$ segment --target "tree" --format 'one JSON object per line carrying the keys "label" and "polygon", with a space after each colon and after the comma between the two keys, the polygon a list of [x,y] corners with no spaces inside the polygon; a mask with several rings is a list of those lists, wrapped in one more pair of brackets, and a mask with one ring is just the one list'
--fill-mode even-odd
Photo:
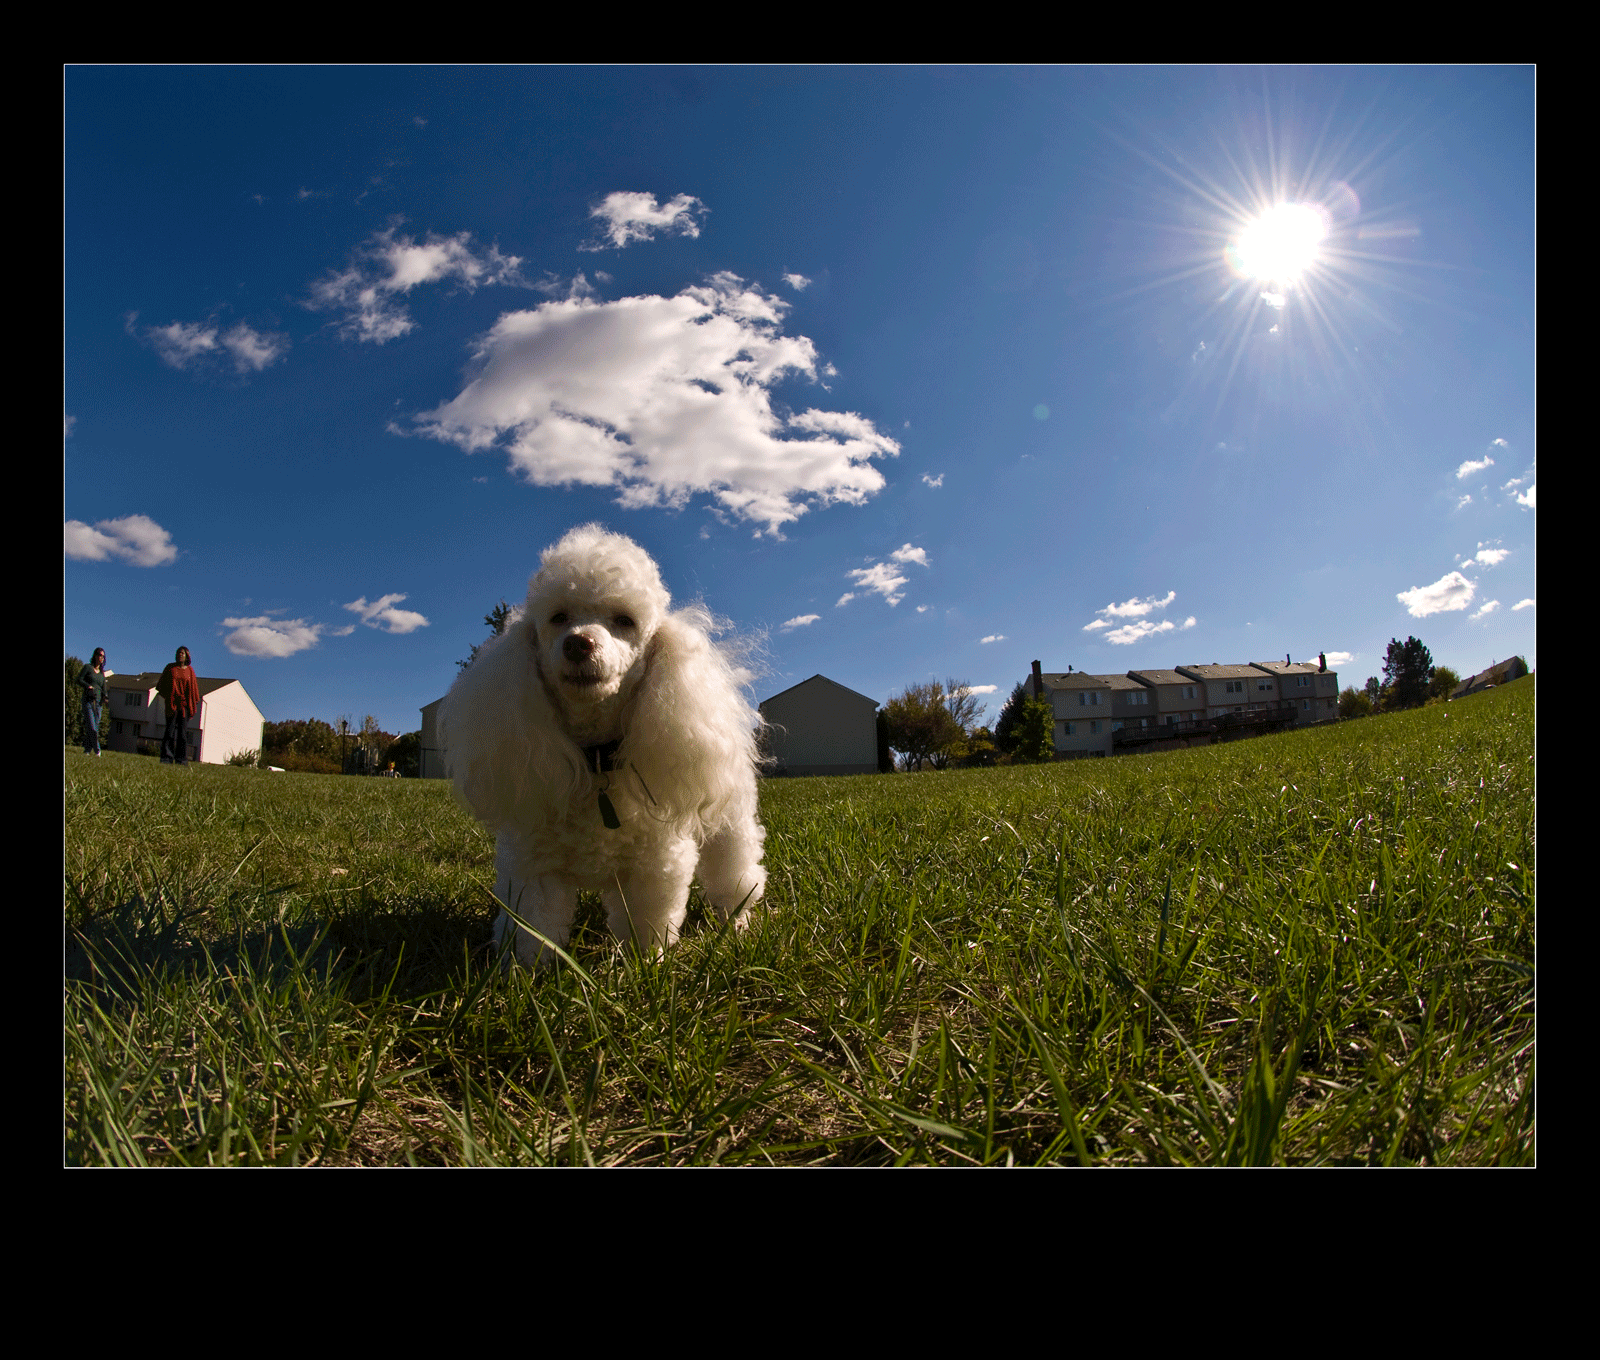
{"label": "tree", "polygon": [[1345,689],[1340,695],[1338,712],[1341,719],[1346,719],[1369,716],[1373,710],[1373,706],[1366,692],[1357,690],[1352,686]]}
{"label": "tree", "polygon": [[[64,662],[65,702],[64,737],[66,746],[83,747],[85,734],[82,715],[83,693],[79,683],[79,677],[86,664],[75,656],[66,656]],[[104,733],[104,724],[100,730]]]}
{"label": "tree", "polygon": [[[503,598],[484,617],[484,624],[491,629],[490,637],[496,637],[502,635],[511,622],[515,620],[517,610]],[[462,672],[476,660],[482,644],[472,646],[469,657],[456,663]]]}
{"label": "tree", "polygon": [[1385,708],[1405,709],[1422,705],[1426,699],[1435,668],[1428,650],[1417,638],[1409,637],[1404,644],[1393,638],[1387,648],[1384,670],[1385,688],[1390,692]]}
{"label": "tree", "polygon": [[1452,668],[1440,666],[1435,668],[1429,688],[1429,699],[1448,700],[1452,692],[1461,683],[1461,676]]}
{"label": "tree", "polygon": [[883,708],[887,726],[890,746],[904,755],[907,768],[919,770],[937,754],[942,754],[966,736],[948,707],[949,696],[938,681],[909,686],[899,695],[890,698]]}
{"label": "tree", "polygon": [[1003,754],[1015,753],[1017,743],[1016,728],[1028,696],[1025,683],[1018,683],[1003,706],[995,724],[994,733],[994,743]]}
{"label": "tree", "polygon": [[1042,763],[1051,760],[1054,750],[1054,713],[1052,704],[1046,700],[1025,696],[1014,729],[1015,738],[1014,759],[1026,763]]}
{"label": "tree", "polygon": [[1380,682],[1376,676],[1367,677],[1364,687],[1364,692],[1372,711],[1377,711],[1381,691]]}

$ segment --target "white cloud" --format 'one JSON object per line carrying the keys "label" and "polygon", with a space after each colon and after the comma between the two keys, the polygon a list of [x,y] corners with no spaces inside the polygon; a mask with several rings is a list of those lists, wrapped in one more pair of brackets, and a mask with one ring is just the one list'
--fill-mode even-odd
{"label": "white cloud", "polygon": [[73,428],[77,422],[77,417],[64,413],[64,441],[72,435]]}
{"label": "white cloud", "polygon": [[1006,635],[996,634],[986,636],[980,639],[980,644],[988,644],[1004,640],[1006,640]]}
{"label": "white cloud", "polygon": [[1496,611],[1500,606],[1499,600],[1489,600],[1482,605],[1476,612],[1469,616],[1469,620],[1475,620]]}
{"label": "white cloud", "polygon": [[916,612],[921,613],[928,612],[931,606],[927,605],[920,605],[916,607]]}
{"label": "white cloud", "polygon": [[805,627],[821,619],[819,614],[807,614],[792,618],[784,622],[781,626],[782,631],[790,631],[801,627]]}
{"label": "white cloud", "polygon": [[352,603],[343,604],[343,608],[358,615],[362,623],[369,627],[378,628],[392,634],[408,634],[419,628],[429,626],[429,621],[420,613],[398,609],[393,607],[408,597],[404,594],[388,594],[369,604],[363,596]]}
{"label": "white cloud", "polygon": [[[145,328],[143,338],[152,345],[163,362],[180,371],[191,369],[209,362],[230,360],[238,373],[259,372],[283,357],[291,347],[288,335],[260,331],[242,321],[225,330],[212,318],[204,322],[173,322],[166,326]],[[132,323],[136,314],[129,314],[129,333],[134,333]]]}
{"label": "white cloud", "polygon": [[1141,617],[1159,609],[1163,609],[1175,600],[1175,591],[1169,591],[1166,597],[1159,599],[1153,596],[1144,600],[1134,597],[1120,604],[1113,603],[1096,612],[1109,617]]}
{"label": "white cloud", "polygon": [[115,558],[143,567],[163,566],[177,559],[178,551],[171,541],[171,534],[145,515],[136,514],[100,522],[92,527],[80,521],[70,520],[64,522],[64,556],[78,560],[99,561]]}
{"label": "white cloud", "polygon": [[1472,499],[1470,494],[1463,494],[1458,500],[1456,508],[1460,509],[1471,503]]}
{"label": "white cloud", "polygon": [[914,547],[908,543],[890,554],[892,560],[899,562],[911,562],[925,567],[929,566],[925,549]]}
{"label": "white cloud", "polygon": [[[1267,291],[1260,294],[1260,300],[1266,305],[1277,310],[1282,310],[1286,305],[1286,294]],[[1272,328],[1276,332],[1277,327]]]}
{"label": "white cloud", "polygon": [[786,273],[781,276],[785,283],[798,292],[802,291],[811,284],[812,280],[798,273]]}
{"label": "white cloud", "polygon": [[1471,460],[1463,461],[1459,466],[1456,473],[1458,480],[1463,479],[1494,465],[1494,459],[1486,455],[1482,460]]}
{"label": "white cloud", "polygon": [[503,315],[476,346],[476,375],[455,398],[415,418],[420,432],[472,452],[499,447],[515,471],[535,485],[613,486],[623,507],[682,506],[696,493],[709,493],[730,514],[765,526],[772,535],[810,509],[837,503],[862,504],[886,484],[871,459],[898,455],[900,446],[860,414],[811,408],[785,417],[774,410],[771,389],[786,377],[817,378],[818,355],[810,339],[781,333],[787,303],[725,272],[674,297],[636,296],[605,303],[581,297]]}
{"label": "white cloud", "polygon": [[519,271],[520,258],[501,255],[497,245],[480,252],[474,248],[469,231],[446,237],[431,232],[421,243],[392,227],[374,234],[356,253],[350,266],[336,270],[311,285],[311,308],[345,312],[339,328],[349,339],[380,344],[404,335],[416,327],[402,299],[414,288],[429,283],[452,282],[470,292],[483,285],[529,286]]}
{"label": "white cloud", "polygon": [[989,694],[997,692],[999,687],[995,684],[988,684],[986,685],[970,685],[965,687],[968,693],[975,694]]}
{"label": "white cloud", "polygon": [[1536,509],[1536,485],[1530,485],[1526,492],[1516,495],[1515,499],[1517,503],[1531,509]]}
{"label": "white cloud", "polygon": [[264,658],[283,658],[314,646],[327,625],[307,623],[304,619],[279,620],[266,616],[248,618],[225,618],[221,626],[231,630],[224,639],[225,648],[236,655]]}
{"label": "white cloud", "polygon": [[611,193],[589,215],[601,221],[602,240],[578,247],[590,251],[625,247],[631,244],[650,240],[658,233],[696,238],[700,233],[700,221],[709,210],[700,199],[681,193],[667,203],[659,204],[652,193],[618,191]]}
{"label": "white cloud", "polygon": [[1152,635],[1175,630],[1177,626],[1170,619],[1155,623],[1146,619],[1139,619],[1106,633],[1106,637],[1109,642],[1119,645],[1130,645]]}
{"label": "white cloud", "polygon": [[1510,554],[1510,550],[1492,547],[1484,547],[1481,543],[1475,555],[1467,560],[1483,566],[1494,566],[1505,560]]}
{"label": "white cloud", "polygon": [[[1113,630],[1106,633],[1107,640],[1118,645],[1130,644],[1155,633],[1172,631],[1181,627],[1168,620],[1157,625],[1142,616],[1164,609],[1176,599],[1176,591],[1170,591],[1163,599],[1152,596],[1145,599],[1133,597],[1123,603],[1113,603],[1097,611],[1100,617],[1083,626],[1083,631]],[[1182,630],[1196,626],[1196,619],[1191,615],[1181,626]],[[1118,619],[1132,619],[1136,621],[1113,629],[1113,621]]]}
{"label": "white cloud", "polygon": [[1463,610],[1470,604],[1476,588],[1475,584],[1457,571],[1451,571],[1431,585],[1413,588],[1397,594],[1398,601],[1406,606],[1413,617],[1425,617],[1437,613]]}
{"label": "white cloud", "polygon": [[848,574],[861,590],[878,593],[892,606],[897,605],[904,597],[901,587],[907,584],[909,578],[888,562],[872,564],[865,568],[852,569]]}
{"label": "white cloud", "polygon": [[1497,438],[1492,441],[1492,445],[1495,446],[1505,448],[1509,447],[1507,441],[1502,438]]}
{"label": "white cloud", "polygon": [[924,473],[921,479],[928,487],[937,489],[942,486],[944,478],[943,472],[936,478]]}
{"label": "white cloud", "polygon": [[846,592],[840,597],[835,606],[837,608],[842,607],[857,597],[854,592]]}
{"label": "white cloud", "polygon": [[[1326,658],[1327,665],[1331,668],[1336,668],[1347,664],[1355,660],[1357,654],[1341,651],[1328,651],[1323,654]],[[1314,664],[1317,658],[1312,658],[1307,664]]]}
{"label": "white cloud", "polygon": [[1536,600],[1533,598],[1524,598],[1512,607],[1513,612],[1519,611],[1525,608],[1532,608],[1536,607]]}

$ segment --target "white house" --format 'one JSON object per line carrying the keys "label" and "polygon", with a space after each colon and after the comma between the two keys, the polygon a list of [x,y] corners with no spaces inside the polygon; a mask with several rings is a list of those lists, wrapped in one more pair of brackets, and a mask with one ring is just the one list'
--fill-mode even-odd
{"label": "white house", "polygon": [[[264,717],[237,679],[197,677],[201,698],[199,713],[187,723],[188,760],[222,765],[235,753],[262,750]],[[162,672],[111,675],[107,684],[108,701],[101,734],[101,745],[114,750],[135,753],[141,740],[160,744],[166,726],[166,705],[155,690]]]}
{"label": "white house", "polygon": [[819,674],[759,704],[760,713],[769,725],[767,744],[775,762],[775,773],[795,775],[844,775],[877,773],[880,767],[877,728],[877,702]]}

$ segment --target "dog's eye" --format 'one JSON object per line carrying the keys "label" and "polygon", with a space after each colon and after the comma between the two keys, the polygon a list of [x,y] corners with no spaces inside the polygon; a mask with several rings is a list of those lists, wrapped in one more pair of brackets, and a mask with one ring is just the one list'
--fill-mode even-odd
{"label": "dog's eye", "polygon": [[633,628],[635,625],[634,621],[630,616],[623,614],[619,614],[613,618],[613,624],[618,628]]}
{"label": "dog's eye", "polygon": [[562,626],[568,622],[568,615],[564,612],[558,612],[550,617],[550,621],[551,625]]}

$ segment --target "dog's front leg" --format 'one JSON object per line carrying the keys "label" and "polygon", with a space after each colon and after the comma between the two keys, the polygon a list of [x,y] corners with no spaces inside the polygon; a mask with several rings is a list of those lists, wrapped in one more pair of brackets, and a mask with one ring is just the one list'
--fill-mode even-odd
{"label": "dog's front leg", "polygon": [[694,872],[696,853],[693,842],[686,840],[660,848],[661,856],[633,866],[618,875],[616,884],[602,893],[610,929],[619,939],[632,939],[641,951],[658,955],[677,942],[687,911],[687,900]]}
{"label": "dog's front leg", "polygon": [[512,867],[501,867],[497,878],[496,895],[505,908],[495,923],[496,946],[503,951],[509,939],[513,948],[501,956],[508,961],[512,956],[526,967],[539,967],[553,962],[554,954],[533,932],[564,948],[569,941],[577,905],[577,889],[554,875],[524,876]]}
{"label": "dog's front leg", "polygon": [[757,823],[751,820],[725,829],[707,841],[701,851],[697,873],[707,900],[725,920],[733,918],[735,929],[743,930],[750,920],[747,908],[762,898],[767,878],[766,871],[761,864],[764,829]]}

